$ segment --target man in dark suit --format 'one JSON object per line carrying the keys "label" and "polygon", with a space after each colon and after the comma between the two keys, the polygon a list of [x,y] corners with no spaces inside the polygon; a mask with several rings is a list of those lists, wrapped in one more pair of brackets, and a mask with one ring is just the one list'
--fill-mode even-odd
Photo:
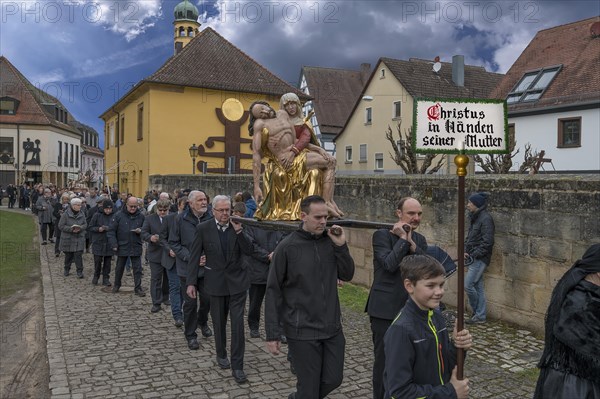
{"label": "man in dark suit", "polygon": [[[210,310],[215,334],[215,342],[218,366],[224,369],[233,368],[232,374],[236,382],[241,383],[246,382],[247,378],[243,370],[243,360],[245,347],[244,324],[244,311],[247,292],[250,284],[245,265],[242,259],[242,252],[250,256],[252,250],[252,244],[243,231],[241,224],[230,221],[231,205],[229,197],[222,195],[218,195],[212,200],[214,219],[201,223],[198,227],[192,248],[188,266],[187,295],[193,298],[196,296],[196,283],[198,276],[198,269],[202,267],[205,271],[205,288],[210,296],[211,306]],[[231,319],[231,364],[227,358],[226,341],[226,324],[228,313]]]}
{"label": "man in dark suit", "polygon": [[374,272],[374,278],[365,311],[369,314],[374,348],[373,383],[373,399],[384,399],[383,375],[385,364],[384,344],[383,339],[386,332],[393,320],[404,306],[408,298],[408,294],[404,287],[399,265],[405,256],[416,254],[426,254],[427,244],[425,237],[415,231],[420,223],[422,212],[421,204],[415,198],[405,197],[400,200],[396,212],[398,219],[391,230],[383,229],[377,230],[372,236]]}
{"label": "man in dark suit", "polygon": [[[187,283],[188,267],[192,246],[196,233],[199,224],[205,221],[213,220],[212,215],[208,209],[208,197],[202,190],[195,190],[190,192],[188,199],[189,207],[179,214],[173,227],[169,232],[168,242],[170,247],[176,254],[176,265],[183,297],[184,333],[189,349],[194,350],[199,349],[196,330],[199,324],[204,337],[212,336],[212,332],[208,326],[208,315],[210,307],[210,298],[205,289],[204,278],[204,269],[194,269],[198,272],[195,284],[198,295],[190,296],[187,293],[188,281]],[[200,302],[198,309],[198,298]]]}
{"label": "man in dark suit", "polygon": [[150,292],[152,300],[152,304],[151,312],[155,313],[160,311],[163,300],[163,294],[162,289],[163,281],[163,267],[162,263],[163,253],[163,248],[160,241],[160,234],[164,220],[168,213],[170,205],[169,200],[159,200],[155,205],[156,211],[145,218],[141,234],[143,240],[148,243],[146,255],[150,265],[151,275],[150,288]]}
{"label": "man in dark suit", "polygon": [[177,222],[178,212],[171,213],[169,209],[168,215],[164,216],[160,234],[160,242],[163,250],[161,262],[167,274],[172,315],[174,319],[176,328],[181,328],[184,324],[182,309],[182,300],[181,285],[176,264],[176,254],[169,244],[169,233],[174,230]]}

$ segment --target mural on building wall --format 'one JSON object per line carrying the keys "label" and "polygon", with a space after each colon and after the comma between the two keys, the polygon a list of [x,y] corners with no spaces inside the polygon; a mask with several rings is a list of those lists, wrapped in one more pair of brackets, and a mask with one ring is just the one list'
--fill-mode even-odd
{"label": "mural on building wall", "polygon": [[[246,165],[239,163],[243,159],[252,160],[252,154],[241,154],[241,144],[251,144],[251,139],[241,138],[241,128],[246,122],[249,116],[249,112],[244,110],[242,103],[238,99],[230,98],[223,102],[222,107],[214,109],[218,119],[225,127],[225,136],[209,136],[204,144],[208,148],[212,148],[216,142],[223,142],[225,146],[225,152],[208,152],[203,145],[199,145],[199,158],[208,157],[223,158],[225,167],[223,168],[207,167],[205,172],[212,173],[252,173],[251,165],[249,168],[242,168]],[[200,160],[196,167],[207,161]],[[234,166],[228,167],[234,159]],[[199,167],[200,171],[203,168]]]}
{"label": "mural on building wall", "polygon": [[[34,143],[28,138],[24,141],[22,146],[24,151],[24,156],[23,165],[41,165],[40,158],[40,151],[41,153],[40,144],[40,140],[36,139]],[[31,158],[28,160],[30,154]]]}

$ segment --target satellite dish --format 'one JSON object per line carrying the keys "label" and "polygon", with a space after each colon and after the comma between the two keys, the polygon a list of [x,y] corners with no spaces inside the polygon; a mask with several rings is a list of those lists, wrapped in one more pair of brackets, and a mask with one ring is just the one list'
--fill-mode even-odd
{"label": "satellite dish", "polygon": [[441,67],[442,66],[440,62],[435,62],[432,67],[434,72],[436,73],[440,71]]}

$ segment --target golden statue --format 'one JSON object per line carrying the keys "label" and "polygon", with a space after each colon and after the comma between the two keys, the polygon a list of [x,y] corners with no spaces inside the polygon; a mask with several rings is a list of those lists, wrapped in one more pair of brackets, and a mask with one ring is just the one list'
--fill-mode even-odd
{"label": "golden statue", "polygon": [[[263,220],[300,220],[300,201],[310,195],[322,195],[327,204],[330,217],[339,217],[343,215],[333,200],[333,193],[335,182],[335,159],[320,147],[309,122],[301,117],[300,101],[295,94],[291,93],[282,96],[281,105],[284,109],[276,111],[266,102],[259,101],[251,104],[249,131],[253,139],[253,166],[254,196],[259,205],[254,217]],[[263,157],[267,158],[263,183],[264,193],[260,186],[261,161]]]}

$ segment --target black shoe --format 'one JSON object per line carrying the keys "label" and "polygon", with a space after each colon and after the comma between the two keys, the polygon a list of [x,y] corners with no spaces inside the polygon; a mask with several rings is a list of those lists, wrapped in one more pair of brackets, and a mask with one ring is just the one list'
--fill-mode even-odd
{"label": "black shoe", "polygon": [[64,272],[64,276],[69,276],[70,272],[68,269],[65,269]]}
{"label": "black shoe", "polygon": [[200,326],[203,337],[210,337],[214,334],[208,325],[202,325],[204,326]]}
{"label": "black shoe", "polygon": [[221,358],[217,357],[217,362],[218,366],[222,369],[229,369],[231,366],[229,361],[227,357],[223,358]]}
{"label": "black shoe", "polygon": [[83,279],[84,277],[83,273],[81,272],[77,272],[77,276],[79,279]]}
{"label": "black shoe", "polygon": [[92,284],[95,285],[99,284],[98,283],[99,277],[94,276],[92,280]]}
{"label": "black shoe", "polygon": [[44,240],[41,244],[42,245],[47,245],[47,241]]}
{"label": "black shoe", "polygon": [[171,304],[170,300],[166,299],[168,300],[165,300],[161,303],[164,304],[166,306],[171,306]]}
{"label": "black shoe", "polygon": [[237,383],[239,384],[247,382],[248,380],[244,371],[242,370],[233,370],[232,373],[232,375]]}
{"label": "black shoe", "polygon": [[188,340],[188,348],[191,350],[198,350],[199,348],[200,347],[198,342],[197,339],[193,338],[193,339]]}
{"label": "black shoe", "polygon": [[281,345],[282,344],[286,344],[288,343],[287,339],[285,335],[281,335],[280,338]]}
{"label": "black shoe", "polygon": [[260,333],[258,329],[251,329],[250,332],[250,337],[253,338],[260,338]]}
{"label": "black shoe", "polygon": [[107,278],[103,278],[103,282],[102,285],[108,287],[110,287],[112,285],[109,279],[109,278],[105,277]]}
{"label": "black shoe", "polygon": [[112,293],[118,293],[120,288],[120,287],[115,285],[115,286],[112,287]]}
{"label": "black shoe", "polygon": [[60,256],[60,252],[55,252],[55,257],[59,257]]}
{"label": "black shoe", "polygon": [[126,273],[127,276],[131,276],[132,274],[131,270],[127,270]]}
{"label": "black shoe", "polygon": [[162,306],[154,304],[156,305],[153,305],[151,309],[151,313],[156,313],[160,311]]}
{"label": "black shoe", "polygon": [[145,297],[146,295],[146,293],[141,289],[137,289],[139,290],[135,290],[134,295],[141,297]]}
{"label": "black shoe", "polygon": [[182,327],[184,323],[182,319],[179,318],[175,320],[175,323],[174,323],[177,328],[181,328]]}

